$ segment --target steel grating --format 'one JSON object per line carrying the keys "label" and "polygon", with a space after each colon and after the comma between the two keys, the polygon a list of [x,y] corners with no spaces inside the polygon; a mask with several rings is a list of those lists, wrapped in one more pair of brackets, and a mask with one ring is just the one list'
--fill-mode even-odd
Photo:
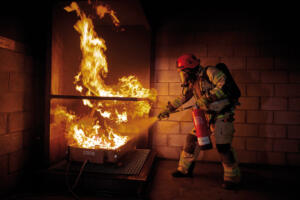
{"label": "steel grating", "polygon": [[[149,149],[137,149],[125,155],[123,159],[120,161],[124,164],[121,166],[119,166],[111,164],[98,164],[88,163],[83,171],[97,173],[110,174],[131,175],[138,175],[140,172],[151,150]],[[71,165],[70,171],[79,171],[80,167],[80,165]]]}

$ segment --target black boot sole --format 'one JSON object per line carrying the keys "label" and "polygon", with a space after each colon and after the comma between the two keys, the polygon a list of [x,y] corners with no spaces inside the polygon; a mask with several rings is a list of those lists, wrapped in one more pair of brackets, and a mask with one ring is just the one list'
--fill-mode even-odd
{"label": "black boot sole", "polygon": [[177,171],[173,173],[172,172],[172,176],[175,178],[187,178],[185,177],[192,178],[193,176],[194,175],[189,173],[185,174],[181,173],[183,172]]}
{"label": "black boot sole", "polygon": [[221,186],[223,189],[230,190],[238,190],[240,187],[241,186],[240,183],[227,182],[223,182]]}

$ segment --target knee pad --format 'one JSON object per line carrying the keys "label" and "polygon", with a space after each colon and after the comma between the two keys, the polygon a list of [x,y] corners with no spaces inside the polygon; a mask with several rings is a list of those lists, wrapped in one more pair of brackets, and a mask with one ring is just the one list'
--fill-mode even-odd
{"label": "knee pad", "polygon": [[193,154],[196,147],[197,137],[195,135],[189,134],[188,134],[186,138],[186,142],[184,147],[184,151],[190,154]]}
{"label": "knee pad", "polygon": [[234,155],[231,149],[231,144],[216,144],[218,152],[219,152],[221,157],[221,161],[226,164],[232,164],[236,162],[236,160]]}

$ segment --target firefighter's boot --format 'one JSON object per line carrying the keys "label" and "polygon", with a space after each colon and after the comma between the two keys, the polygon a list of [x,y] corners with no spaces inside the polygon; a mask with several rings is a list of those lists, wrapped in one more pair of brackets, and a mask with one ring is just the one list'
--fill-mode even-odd
{"label": "firefighter's boot", "polygon": [[195,167],[195,161],[193,161],[190,166],[187,173],[184,173],[178,170],[176,170],[176,171],[172,173],[172,176],[177,178],[184,177],[193,177],[193,171]]}
{"label": "firefighter's boot", "polygon": [[[177,170],[174,172],[172,174],[173,177],[193,177],[193,172],[195,165],[195,161],[199,154],[200,153],[200,149],[198,145],[197,144],[197,137],[193,134],[188,134],[186,138],[186,140],[183,151],[181,152]],[[193,133],[196,131],[192,131]]]}
{"label": "firefighter's boot", "polygon": [[224,179],[222,184],[222,188],[229,190],[235,190],[240,188],[241,184],[241,177],[239,168],[237,165],[237,163],[234,163],[234,164],[230,166],[231,165],[225,164],[223,162],[224,172]]}
{"label": "firefighter's boot", "polygon": [[223,179],[222,188],[230,190],[237,189],[240,185],[241,179],[240,170],[239,168],[236,154],[234,150],[231,146],[230,144],[217,144],[217,147],[218,151],[220,154],[224,171],[224,177]]}

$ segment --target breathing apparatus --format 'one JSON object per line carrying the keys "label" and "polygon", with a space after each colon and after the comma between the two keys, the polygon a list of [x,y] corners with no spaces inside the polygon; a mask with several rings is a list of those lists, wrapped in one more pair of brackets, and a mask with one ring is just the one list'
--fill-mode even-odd
{"label": "breathing apparatus", "polygon": [[188,88],[190,84],[191,83],[195,82],[197,79],[197,77],[201,68],[199,64],[200,64],[200,60],[196,58],[193,54],[184,54],[178,58],[176,63],[177,65],[177,70],[179,73],[181,82],[182,92],[184,92],[185,88]]}
{"label": "breathing apparatus", "polygon": [[[177,61],[177,69],[180,75],[181,85],[183,94],[185,89],[188,89],[189,85],[194,83],[197,79],[202,68],[200,66],[200,60],[196,58],[193,54],[184,54],[178,58]],[[210,135],[211,133],[206,120],[205,113],[205,112],[197,107],[192,108],[192,115],[196,134],[199,147],[203,150],[210,149],[212,148],[211,140],[210,139]]]}

